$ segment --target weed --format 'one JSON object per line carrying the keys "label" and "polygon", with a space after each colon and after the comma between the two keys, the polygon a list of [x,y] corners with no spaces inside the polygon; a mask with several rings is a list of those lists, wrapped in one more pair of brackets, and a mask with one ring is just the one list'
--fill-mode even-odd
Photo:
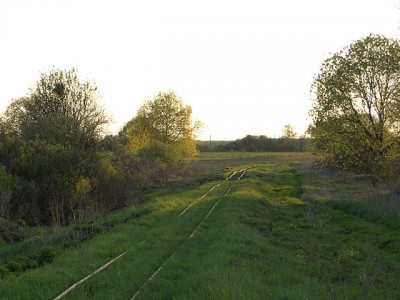
{"label": "weed", "polygon": [[10,261],[9,263],[8,261],[7,268],[9,272],[15,272],[22,271],[22,265],[18,262],[14,261]]}
{"label": "weed", "polygon": [[9,271],[7,267],[2,265],[0,265],[0,277],[1,279],[8,275],[9,273]]}
{"label": "weed", "polygon": [[152,211],[150,208],[145,208],[140,210],[132,212],[129,216],[127,216],[124,220],[125,223],[139,218],[147,215],[153,212]]}
{"label": "weed", "polygon": [[37,259],[37,262],[39,266],[43,266],[47,263],[51,263],[54,259],[56,255],[56,251],[52,248],[44,248],[42,249],[41,249],[40,253]]}
{"label": "weed", "polygon": [[326,230],[327,228],[327,223],[329,215],[331,208],[329,205],[325,205],[315,206],[317,205],[309,202],[308,203],[306,209],[304,213],[304,218],[306,222],[311,224],[313,230]]}

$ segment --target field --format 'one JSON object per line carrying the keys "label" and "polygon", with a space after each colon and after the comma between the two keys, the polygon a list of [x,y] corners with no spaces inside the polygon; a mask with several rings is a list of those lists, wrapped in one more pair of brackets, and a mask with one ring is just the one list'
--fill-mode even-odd
{"label": "field", "polygon": [[[3,261],[15,252],[28,257],[34,243],[53,247],[56,258],[43,266],[8,274],[0,280],[0,299],[54,299],[76,283],[75,288],[64,295],[65,299],[343,299],[400,299],[400,218],[399,187],[378,183],[372,178],[346,173],[329,173],[311,168],[316,156],[310,154],[286,153],[277,154],[253,153],[203,153],[196,162],[196,179],[154,191],[146,202],[74,227],[49,231],[33,229],[30,240],[0,247],[0,256]],[[90,232],[78,242],[70,242],[71,231],[78,235]]]}

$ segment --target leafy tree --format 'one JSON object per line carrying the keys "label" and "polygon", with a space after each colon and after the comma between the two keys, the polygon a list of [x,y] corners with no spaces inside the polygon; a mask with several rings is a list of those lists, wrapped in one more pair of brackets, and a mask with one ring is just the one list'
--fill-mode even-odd
{"label": "leafy tree", "polygon": [[285,138],[292,139],[297,137],[297,135],[294,130],[294,128],[292,124],[286,124],[283,129],[282,132],[282,137]]}
{"label": "leafy tree", "polygon": [[99,96],[96,85],[92,82],[79,80],[76,69],[64,71],[54,69],[48,74],[41,74],[39,79],[34,89],[31,89],[28,96],[14,100],[8,108],[5,114],[5,118],[8,123],[10,131],[14,134],[28,140],[40,139],[45,140],[53,144],[69,144],[74,146],[87,148],[93,146],[94,142],[98,139],[104,125],[108,123],[108,119],[105,114],[103,109],[98,105]]}
{"label": "leafy tree", "polygon": [[[196,153],[196,148],[195,135],[201,126],[201,122],[194,122],[192,119],[192,110],[190,106],[184,105],[181,99],[173,92],[159,92],[153,100],[147,100],[140,108],[137,114],[125,127],[120,135],[124,137],[127,144],[133,151],[137,151],[149,143],[153,143],[152,147],[147,147],[146,154],[156,150],[157,155],[162,152],[168,151],[175,154],[173,159],[170,154],[168,160],[164,157],[165,163],[171,167],[176,167],[187,163]],[[163,144],[165,149],[161,151],[160,145],[153,142],[158,142]]]}
{"label": "leafy tree", "polygon": [[312,122],[309,131],[315,140],[315,144],[318,149],[332,155],[332,161],[337,166],[347,168],[354,168],[369,172],[382,171],[390,158],[398,152],[400,121],[400,46],[399,41],[372,34],[367,37],[359,40],[327,59],[322,65],[321,70],[314,80],[312,88],[316,95],[311,112]]}
{"label": "leafy tree", "polygon": [[79,80],[75,69],[67,71],[53,70],[48,74],[42,74],[35,87],[31,89],[27,96],[13,101],[7,109],[1,121],[0,136],[2,143],[0,151],[0,160],[11,174],[22,179],[21,187],[18,193],[13,194],[11,206],[15,217],[28,219],[30,223],[50,223],[61,225],[67,224],[78,216],[85,207],[88,194],[94,185],[91,181],[97,181],[93,177],[98,166],[98,159],[97,150],[103,126],[109,121],[103,110],[97,103],[98,97],[97,88],[94,83]]}
{"label": "leafy tree", "polygon": [[10,210],[9,206],[13,189],[16,188],[16,179],[7,173],[5,166],[0,163],[0,218],[2,217],[9,218],[9,210]]}

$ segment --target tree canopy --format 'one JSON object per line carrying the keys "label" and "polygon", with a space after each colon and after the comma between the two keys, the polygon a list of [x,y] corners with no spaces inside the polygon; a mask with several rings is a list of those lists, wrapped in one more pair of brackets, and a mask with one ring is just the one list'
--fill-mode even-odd
{"label": "tree canopy", "polygon": [[285,124],[283,129],[282,132],[282,138],[284,138],[293,139],[297,137],[297,135],[292,124]]}
{"label": "tree canopy", "polygon": [[[196,147],[195,138],[196,134],[201,127],[201,123],[192,120],[192,109],[189,105],[184,105],[181,99],[172,91],[158,93],[153,100],[147,100],[139,109],[136,116],[129,122],[122,131],[132,149],[138,150],[150,143],[160,142],[171,151],[175,153],[175,159],[169,161],[185,163],[191,159],[196,154]],[[151,153],[147,146],[146,153]],[[154,147],[160,148],[160,145]],[[157,153],[161,153],[158,149]]]}
{"label": "tree canopy", "polygon": [[54,144],[63,144],[68,143],[76,146],[85,147],[92,145],[94,140],[98,139],[104,125],[108,123],[108,119],[102,107],[98,105],[99,96],[96,85],[92,82],[79,80],[76,69],[73,69],[64,71],[53,69],[48,74],[42,73],[34,88],[30,90],[29,94],[25,97],[13,101],[6,111],[5,116],[5,120],[8,125],[9,130],[14,134],[29,140],[42,139]]}
{"label": "tree canopy", "polygon": [[34,88],[30,89],[26,96],[12,101],[4,114],[0,116],[0,216],[12,220],[24,220],[30,224],[41,224],[66,225],[77,220],[83,219],[95,214],[117,209],[133,202],[136,197],[154,187],[164,185],[173,175],[175,179],[197,152],[196,148],[195,135],[200,126],[199,122],[192,121],[192,107],[183,104],[182,100],[173,92],[159,92],[152,101],[146,101],[135,116],[123,129],[118,136],[103,136],[103,128],[108,122],[108,117],[98,102],[99,96],[95,83],[79,79],[76,69],[62,70],[53,69],[48,73],[41,74]]}
{"label": "tree canopy", "polygon": [[320,72],[315,78],[312,86],[315,96],[310,114],[312,118],[312,124],[309,129],[317,148],[332,155],[332,162],[339,167],[354,168],[369,172],[383,170],[388,161],[399,151],[400,117],[400,44],[398,40],[389,39],[379,35],[372,34],[359,40],[330,57],[322,64]]}
{"label": "tree canopy", "polygon": [[97,102],[99,97],[95,84],[87,81],[81,81],[78,77],[75,69],[63,71],[54,69],[47,74],[42,73],[34,88],[30,90],[27,96],[15,100],[10,104],[0,122],[0,136],[1,140],[0,155],[0,162],[4,164],[10,174],[21,179],[19,188],[14,191],[8,207],[16,218],[22,217],[32,223],[50,223],[64,225],[76,218],[77,214],[83,210],[85,206],[83,194],[89,193],[98,181],[93,178],[96,172],[99,160],[96,150],[102,128],[108,121],[103,109]]}

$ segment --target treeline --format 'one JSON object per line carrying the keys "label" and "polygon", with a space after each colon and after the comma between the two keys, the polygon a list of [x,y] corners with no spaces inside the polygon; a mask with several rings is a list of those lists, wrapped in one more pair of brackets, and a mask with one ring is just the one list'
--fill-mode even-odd
{"label": "treeline", "polygon": [[252,135],[248,135],[241,139],[235,141],[225,142],[227,141],[205,142],[207,141],[198,142],[198,147],[200,152],[218,151],[222,152],[223,151],[229,152],[230,151],[257,152],[299,152],[308,151],[309,139],[304,137],[298,138],[290,138],[286,137],[276,138],[271,138],[263,135],[259,136]]}
{"label": "treeline", "polygon": [[132,119],[117,135],[104,136],[104,130],[109,121],[104,109],[97,103],[99,97],[96,85],[92,82],[79,80],[76,69],[64,71],[55,69],[48,74],[42,74],[35,87],[24,97],[12,101],[4,114],[0,116],[0,220],[2,224],[1,237],[5,240],[12,240],[12,230],[6,230],[6,220],[21,220],[31,225],[49,224],[61,226],[98,214],[124,207],[144,192],[156,186],[164,185],[170,177],[182,171],[196,153],[194,134],[201,124],[191,121],[191,107],[183,105],[180,98],[172,92],[161,92],[152,100],[147,100]]}

